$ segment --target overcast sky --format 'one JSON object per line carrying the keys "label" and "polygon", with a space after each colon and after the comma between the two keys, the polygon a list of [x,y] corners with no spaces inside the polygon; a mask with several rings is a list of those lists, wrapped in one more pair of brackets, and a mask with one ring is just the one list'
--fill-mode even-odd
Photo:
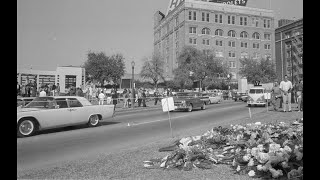
{"label": "overcast sky", "polygon": [[[59,66],[71,65],[78,66],[83,64],[87,58],[86,54],[90,50],[95,52],[102,51],[109,55],[116,53],[122,53],[126,60],[127,72],[131,73],[130,61],[136,60],[136,70],[139,71],[142,64],[141,59],[146,56],[150,56],[153,49],[153,15],[158,10],[165,14],[170,0],[127,0],[123,1],[117,0],[112,1],[110,0],[17,0],[17,59],[18,69],[23,68],[30,68],[40,70],[55,70],[58,64]],[[276,20],[283,18],[292,19],[298,19],[303,17],[303,0],[248,0],[247,6],[250,7],[269,9],[271,4],[271,9],[275,11]]]}

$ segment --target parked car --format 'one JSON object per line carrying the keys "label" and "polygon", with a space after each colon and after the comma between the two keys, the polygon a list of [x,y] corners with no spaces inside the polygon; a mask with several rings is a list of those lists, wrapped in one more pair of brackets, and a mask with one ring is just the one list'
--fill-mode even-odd
{"label": "parked car", "polygon": [[29,103],[34,99],[36,98],[34,97],[17,97],[17,107],[20,107],[18,106],[23,107],[25,106]]}
{"label": "parked car", "polygon": [[209,102],[210,104],[217,103],[221,103],[223,98],[222,99],[222,95],[218,95],[217,93],[207,93],[203,96],[208,96]]}
{"label": "parked car", "polygon": [[251,88],[250,89],[248,94],[248,98],[247,103],[249,107],[253,105],[259,106],[258,105],[266,106],[266,104],[270,105],[271,95],[269,92],[266,92],[266,89],[260,86],[255,86]]}
{"label": "parked car", "polygon": [[232,92],[232,100],[236,101],[240,100],[241,94],[238,92]]}
{"label": "parked car", "polygon": [[189,92],[179,92],[174,96],[173,97],[175,110],[185,110],[189,112],[196,108],[200,108],[204,110],[206,107],[206,103],[200,98],[203,96],[199,96],[199,93]]}
{"label": "parked car", "polygon": [[93,127],[98,126],[100,122],[114,116],[114,105],[92,105],[87,99],[83,97],[73,96],[57,96],[51,97],[37,97],[27,105],[23,108],[17,109],[17,135],[20,137],[32,136],[35,132],[47,129],[51,129],[61,127],[71,126],[83,124],[87,124],[89,127]]}
{"label": "parked car", "polygon": [[241,94],[239,100],[241,100],[245,102],[247,102],[248,98],[248,94],[246,93],[239,93]]}

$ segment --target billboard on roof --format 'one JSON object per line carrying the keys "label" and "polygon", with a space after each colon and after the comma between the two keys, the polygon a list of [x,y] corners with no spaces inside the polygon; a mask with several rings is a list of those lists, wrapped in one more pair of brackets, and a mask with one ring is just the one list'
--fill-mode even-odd
{"label": "billboard on roof", "polygon": [[[242,6],[246,6],[248,0],[185,0],[188,1],[200,1],[216,3],[228,4],[233,5]],[[182,3],[186,1],[184,0],[170,0],[169,2],[169,6],[168,6],[166,15],[167,15],[178,6]]]}

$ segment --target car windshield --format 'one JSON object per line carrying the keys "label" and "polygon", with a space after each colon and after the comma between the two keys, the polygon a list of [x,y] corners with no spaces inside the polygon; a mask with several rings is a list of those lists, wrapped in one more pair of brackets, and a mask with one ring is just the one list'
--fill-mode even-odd
{"label": "car windshield", "polygon": [[27,105],[26,104],[25,108],[50,108],[52,105],[53,107],[54,99],[53,97],[37,97]]}
{"label": "car windshield", "polygon": [[250,89],[249,93],[252,94],[259,94],[263,93],[263,89]]}

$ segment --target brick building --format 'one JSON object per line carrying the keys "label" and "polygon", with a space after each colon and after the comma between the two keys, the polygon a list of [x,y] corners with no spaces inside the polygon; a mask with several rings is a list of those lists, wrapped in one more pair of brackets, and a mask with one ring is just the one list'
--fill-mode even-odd
{"label": "brick building", "polygon": [[293,21],[287,21],[287,24],[283,24],[275,30],[276,62],[276,70],[279,81],[283,79],[284,75],[288,75],[291,81],[293,78],[293,83],[296,83],[297,80],[303,77],[303,60],[302,62],[303,56],[303,18]]}
{"label": "brick building", "polygon": [[275,59],[274,35],[275,29],[274,24],[274,14],[272,10],[260,9],[234,5],[215,3],[208,0],[170,0],[168,9],[166,15],[159,11],[154,14],[154,51],[159,52],[164,57],[165,61],[164,69],[166,79],[173,79],[173,70],[178,67],[177,58],[183,47],[187,45],[191,45],[205,52],[208,50],[214,50],[217,57],[221,58],[230,66],[234,81],[240,78],[238,74],[240,63],[239,59],[247,57],[256,59],[267,58]]}

